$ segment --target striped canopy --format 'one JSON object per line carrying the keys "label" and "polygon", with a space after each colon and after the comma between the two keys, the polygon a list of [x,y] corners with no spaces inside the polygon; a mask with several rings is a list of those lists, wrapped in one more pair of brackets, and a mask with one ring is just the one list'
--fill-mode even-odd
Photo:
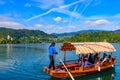
{"label": "striped canopy", "polygon": [[86,54],[93,53],[106,52],[112,52],[116,51],[116,50],[113,45],[107,42],[77,42],[73,43],[69,42],[70,43],[65,43],[61,46],[60,50],[64,51],[71,50],[75,50],[76,52],[76,54]]}

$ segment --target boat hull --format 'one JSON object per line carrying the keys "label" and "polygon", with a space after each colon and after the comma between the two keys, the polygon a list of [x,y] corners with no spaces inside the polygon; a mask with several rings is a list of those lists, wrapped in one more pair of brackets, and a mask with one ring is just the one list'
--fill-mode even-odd
{"label": "boat hull", "polygon": [[[107,64],[103,66],[99,67],[92,67],[88,69],[80,69],[82,68],[78,66],[74,67],[73,66],[74,70],[70,70],[69,68],[69,70],[73,77],[82,76],[89,74],[93,74],[94,73],[103,71],[111,68],[115,66],[114,65],[116,62],[116,57],[114,61],[115,62],[110,63],[112,64]],[[64,69],[59,69],[61,70],[58,69],[54,70],[47,68],[49,67],[45,67],[43,68],[44,72],[45,72],[54,77],[59,78],[69,78],[70,77],[66,70]],[[56,67],[58,67],[57,65]]]}

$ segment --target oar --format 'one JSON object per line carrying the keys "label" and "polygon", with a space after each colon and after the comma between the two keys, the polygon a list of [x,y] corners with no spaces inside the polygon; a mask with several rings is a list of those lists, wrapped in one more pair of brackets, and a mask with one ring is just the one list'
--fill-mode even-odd
{"label": "oar", "polygon": [[62,60],[59,56],[58,54],[58,56],[60,61],[63,65],[67,72],[71,78],[72,80],[76,80],[74,78],[67,68]]}

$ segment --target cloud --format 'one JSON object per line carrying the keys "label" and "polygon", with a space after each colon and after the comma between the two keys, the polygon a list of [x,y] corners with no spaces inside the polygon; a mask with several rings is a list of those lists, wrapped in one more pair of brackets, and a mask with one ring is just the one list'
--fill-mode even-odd
{"label": "cloud", "polygon": [[61,28],[57,26],[57,27],[54,25],[45,25],[39,24],[35,24],[34,27],[34,29],[43,31],[49,34],[54,33],[56,33],[60,31],[62,29],[58,29]]}
{"label": "cloud", "polygon": [[49,9],[53,7],[57,7],[64,4],[64,1],[62,0],[56,0],[58,1],[54,0],[50,1],[52,0],[35,0],[33,1],[37,2],[38,6],[39,7],[43,9]]}
{"label": "cloud", "polygon": [[109,21],[104,19],[99,19],[101,20],[97,20],[93,22],[93,25],[97,26],[98,25],[106,25],[112,23],[110,22]]}
{"label": "cloud", "polygon": [[78,0],[78,1],[65,5],[58,7],[61,9],[63,9],[71,6],[77,4],[81,2],[84,2],[84,0]]}
{"label": "cloud", "polygon": [[10,28],[17,29],[27,29],[27,27],[22,24],[13,20],[16,20],[13,18],[7,17],[3,15],[0,15],[0,27]]}
{"label": "cloud", "polygon": [[0,15],[0,22],[3,21],[9,21],[13,19],[5,17],[2,15]]}
{"label": "cloud", "polygon": [[54,25],[50,25],[46,26],[41,24],[35,24],[34,27],[36,29],[46,30],[47,29],[51,29],[56,26]]}
{"label": "cloud", "polygon": [[87,25],[91,25],[92,23],[92,22],[88,20],[86,21],[85,22],[86,27]]}
{"label": "cloud", "polygon": [[38,15],[37,15],[26,20],[26,21],[30,21],[36,18],[46,15],[55,10],[56,10],[56,8],[52,8],[54,9],[51,9],[48,11],[42,14]]}
{"label": "cloud", "polygon": [[120,26],[116,26],[112,29],[115,30],[120,30]]}
{"label": "cloud", "polygon": [[30,7],[33,6],[29,3],[26,3],[25,6],[26,7]]}
{"label": "cloud", "polygon": [[65,30],[63,27],[59,27],[58,30],[58,31],[61,30],[59,31],[63,30],[61,31]]}
{"label": "cloud", "polygon": [[[79,16],[80,18],[80,14],[79,14],[76,12],[73,13],[73,12],[66,9],[64,8],[67,8],[71,6],[79,3],[84,1],[86,0],[78,0],[78,1],[65,5],[63,5],[57,8],[53,8],[44,13],[34,16],[26,20],[27,21],[33,20],[34,19],[48,14],[55,11],[56,12],[57,12],[63,13],[74,17],[78,16],[77,17]],[[72,16],[71,14],[72,12]],[[56,1],[55,0],[55,2],[56,2]],[[48,4],[49,4],[49,3],[48,2]]]}
{"label": "cloud", "polygon": [[103,19],[99,19],[101,20],[91,21],[87,20],[89,21],[85,21],[85,26],[98,26],[111,24],[111,22],[108,22],[110,21]]}
{"label": "cloud", "polygon": [[54,17],[54,21],[59,22],[63,19],[60,17],[56,17],[55,19]]}
{"label": "cloud", "polygon": [[24,28],[26,27],[21,24],[16,22],[8,21],[1,21],[0,23],[0,27],[10,28],[15,29],[26,29]]}
{"label": "cloud", "polygon": [[71,25],[67,27],[70,29],[75,29],[76,27]]}
{"label": "cloud", "polygon": [[44,28],[42,24],[35,24],[34,27],[39,28]]}
{"label": "cloud", "polygon": [[64,20],[61,22],[66,23],[68,22],[68,20]]}
{"label": "cloud", "polygon": [[31,29],[35,29],[43,31],[50,34],[53,33],[58,33],[71,32],[80,30],[81,29],[77,28],[79,26],[72,26],[74,25],[66,26],[60,26],[56,25],[58,26],[54,25],[46,25],[40,24],[36,24],[35,23],[34,28]]}
{"label": "cloud", "polygon": [[81,15],[83,13],[93,0],[87,0],[86,3],[82,9],[80,13]]}
{"label": "cloud", "polygon": [[66,31],[66,28],[61,26],[51,25],[47,25],[39,24],[35,24],[34,27],[34,29],[37,29],[38,31],[38,29],[42,31],[46,31],[45,32],[50,34],[53,33],[57,33],[61,31],[64,31],[62,32]]}
{"label": "cloud", "polygon": [[93,6],[97,6],[97,5],[101,4],[102,0],[94,0],[93,2]]}
{"label": "cloud", "polygon": [[79,13],[71,11],[64,9],[59,9],[55,11],[61,13],[68,15],[72,17],[78,18],[82,17],[81,16]]}

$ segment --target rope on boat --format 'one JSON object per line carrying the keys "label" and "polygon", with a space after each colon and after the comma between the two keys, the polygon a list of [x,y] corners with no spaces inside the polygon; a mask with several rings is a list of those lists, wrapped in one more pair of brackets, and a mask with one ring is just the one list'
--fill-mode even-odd
{"label": "rope on boat", "polygon": [[69,75],[72,80],[75,80],[71,73],[70,72],[67,68],[62,60],[59,56],[58,54],[58,56],[60,61],[63,65]]}

